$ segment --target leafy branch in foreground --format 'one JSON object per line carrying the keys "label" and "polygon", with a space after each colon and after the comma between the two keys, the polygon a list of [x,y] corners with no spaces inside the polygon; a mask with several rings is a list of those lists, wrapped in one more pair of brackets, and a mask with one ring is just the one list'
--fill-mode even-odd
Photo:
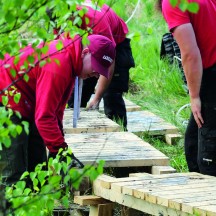
{"label": "leafy branch in foreground", "polygon": [[35,172],[25,172],[22,176],[20,180],[14,185],[10,187],[6,187],[6,197],[10,204],[12,208],[6,210],[6,215],[47,215],[51,213],[53,209],[56,200],[60,201],[65,208],[69,208],[71,202],[72,194],[72,190],[78,189],[83,177],[88,176],[92,182],[98,175],[103,173],[103,168],[104,162],[102,161],[99,162],[98,166],[90,165],[86,166],[82,169],[72,168],[68,170],[69,165],[71,164],[72,160],[67,151],[63,153],[67,155],[65,161],[61,161],[62,156],[60,156],[61,152],[59,153],[55,159],[50,158],[48,164],[48,168],[46,171],[46,164],[40,164],[35,168]]}

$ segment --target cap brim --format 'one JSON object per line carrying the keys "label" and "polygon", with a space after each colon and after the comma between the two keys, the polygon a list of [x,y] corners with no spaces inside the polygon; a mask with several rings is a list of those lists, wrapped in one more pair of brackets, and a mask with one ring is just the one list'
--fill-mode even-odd
{"label": "cap brim", "polygon": [[96,58],[93,57],[95,56],[91,56],[92,69],[97,72],[101,75],[107,77],[105,78],[109,79],[109,68],[105,67],[102,65],[100,63]]}

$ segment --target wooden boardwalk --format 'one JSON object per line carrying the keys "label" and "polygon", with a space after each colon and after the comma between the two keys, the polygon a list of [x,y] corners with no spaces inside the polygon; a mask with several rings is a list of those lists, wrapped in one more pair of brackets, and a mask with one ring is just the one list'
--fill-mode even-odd
{"label": "wooden boardwalk", "polygon": [[149,174],[140,174],[125,178],[116,178],[103,175],[99,177],[94,182],[93,186],[94,194],[103,198],[146,213],[153,215],[161,215],[166,216],[170,215],[174,216],[185,215],[216,216],[216,198],[215,194],[216,190],[215,186],[216,184],[216,177],[209,176],[196,173],[176,173],[174,174],[153,175]]}
{"label": "wooden boardwalk", "polygon": [[116,132],[114,133],[101,133],[73,134],[66,134],[65,137],[66,141],[78,159],[85,164],[92,164],[98,160],[105,160],[105,167],[141,167],[158,165],[159,166],[165,166],[169,164],[169,158],[162,153],[140,138],[133,134],[128,132]]}
{"label": "wooden boardwalk", "polygon": [[128,131],[131,132],[138,134],[147,133],[151,135],[159,135],[170,134],[174,134],[178,133],[178,128],[173,125],[164,121],[164,120],[152,113],[148,111],[137,111],[133,112],[127,112],[128,124]]}
{"label": "wooden boardwalk", "polygon": [[71,109],[66,109],[64,113],[63,126],[64,132],[65,134],[76,133],[86,133],[105,132],[112,132],[121,131],[121,127],[116,123],[113,121],[109,119],[103,114],[100,113],[96,110],[86,111],[82,109],[81,108],[80,117],[77,122],[77,128],[73,128],[73,110]]}

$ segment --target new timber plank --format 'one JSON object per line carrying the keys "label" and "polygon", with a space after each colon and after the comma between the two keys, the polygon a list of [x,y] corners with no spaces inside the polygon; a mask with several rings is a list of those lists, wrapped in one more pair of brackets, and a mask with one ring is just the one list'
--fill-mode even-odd
{"label": "new timber plank", "polygon": [[93,186],[95,195],[105,198],[111,201],[119,203],[128,207],[142,211],[152,215],[186,215],[188,214],[195,215],[195,214],[208,216],[207,215],[216,216],[216,197],[215,195],[216,191],[215,187],[216,181],[216,177],[209,176],[196,173],[177,173],[158,175],[145,175],[144,172],[141,176],[137,175],[133,175],[134,177],[123,178],[118,182],[116,178],[109,179],[110,188],[105,188],[103,187],[106,177],[104,174],[100,181],[100,177],[95,180]]}
{"label": "new timber plank", "polygon": [[100,113],[96,110],[85,111],[84,109],[81,109],[80,116],[77,122],[77,128],[73,128],[73,110],[71,109],[66,109],[64,112],[63,125],[63,129],[65,134],[72,133],[86,133],[105,132],[114,132],[119,131],[122,129],[121,128],[118,124],[113,121],[109,119],[103,114]]}
{"label": "new timber plank", "polygon": [[137,167],[152,166],[156,165],[161,166],[167,166],[169,163],[169,158],[162,153],[143,140],[132,133],[128,132],[117,132],[113,133],[109,133],[96,133],[74,134],[65,134],[65,139],[69,146],[72,150],[78,159],[85,164],[92,164],[99,160],[105,160],[105,167]]}
{"label": "new timber plank", "polygon": [[132,132],[138,134],[147,133],[151,135],[157,135],[174,134],[178,133],[178,131],[177,127],[176,127],[171,124],[166,122],[162,119],[154,114],[148,111],[137,111],[133,112],[127,112],[128,125],[127,127],[129,132]]}

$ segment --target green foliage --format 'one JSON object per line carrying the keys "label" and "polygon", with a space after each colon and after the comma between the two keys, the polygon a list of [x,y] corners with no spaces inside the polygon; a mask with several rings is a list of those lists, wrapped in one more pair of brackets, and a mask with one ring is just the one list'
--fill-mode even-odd
{"label": "green foliage", "polygon": [[40,164],[36,167],[34,172],[24,172],[21,178],[16,184],[6,188],[6,197],[13,207],[7,210],[7,215],[31,215],[35,216],[42,215],[47,215],[51,214],[54,207],[55,200],[60,201],[63,206],[67,209],[72,201],[71,189],[78,189],[83,177],[89,176],[92,182],[99,174],[102,174],[104,162],[100,161],[96,167],[96,165],[92,166],[89,165],[84,167],[83,169],[71,168],[69,171],[68,168],[72,160],[70,156],[71,152],[63,152],[64,155],[67,155],[66,160],[62,160],[61,150],[55,159],[50,158],[48,164],[48,169],[46,169],[46,164]]}
{"label": "green foliage", "polygon": [[[15,137],[20,134],[21,134],[23,129],[22,126],[19,125],[15,125],[10,119],[10,115],[11,117],[13,115],[13,111],[11,109],[7,109],[6,111],[5,107],[0,107],[0,117],[1,115],[0,122],[0,151],[2,150],[3,146],[3,145],[7,148],[9,148],[11,144],[11,137]],[[14,114],[18,116],[16,117],[20,117],[21,116],[17,113]],[[27,125],[28,124],[27,122],[23,122],[23,124]],[[27,127],[25,131],[28,132],[28,128]]]}

